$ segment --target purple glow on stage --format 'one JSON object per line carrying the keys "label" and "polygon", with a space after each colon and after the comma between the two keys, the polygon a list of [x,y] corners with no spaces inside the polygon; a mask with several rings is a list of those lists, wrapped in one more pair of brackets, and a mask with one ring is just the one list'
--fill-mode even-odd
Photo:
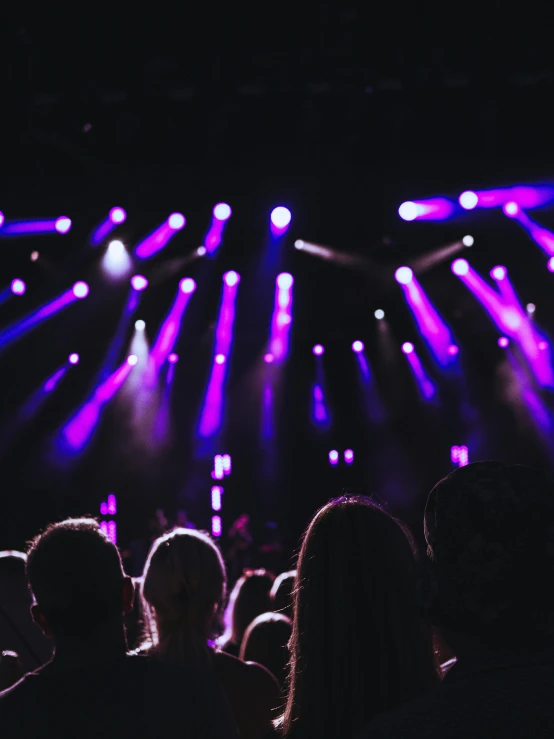
{"label": "purple glow on stage", "polygon": [[73,288],[73,292],[74,296],[78,299],[83,299],[87,297],[89,293],[89,288],[88,284],[82,281],[79,281],[74,284]]}
{"label": "purple glow on stage", "polygon": [[140,259],[147,259],[153,256],[165,247],[169,241],[175,234],[176,232],[184,227],[186,223],[185,217],[179,213],[174,213],[152,233],[139,243],[135,249],[135,255]]}
{"label": "purple glow on stage", "polygon": [[540,225],[533,220],[519,207],[513,213],[508,211],[508,206],[513,204],[508,203],[504,210],[505,213],[516,220],[527,232],[534,242],[548,255],[554,254],[554,233],[548,229]]}
{"label": "purple glow on stage", "polygon": [[115,207],[110,210],[108,215],[93,232],[91,238],[92,245],[96,246],[106,239],[109,234],[120,224],[126,220],[127,215],[124,209],[119,207]]}
{"label": "purple glow on stage", "polygon": [[507,272],[506,268],[502,266],[495,266],[490,272],[491,277],[496,281],[500,281],[505,279]]}
{"label": "purple glow on stage", "polygon": [[222,521],[219,515],[212,516],[211,527],[212,535],[217,538],[221,537],[222,533]]}
{"label": "purple glow on stage", "polygon": [[466,210],[472,210],[478,205],[479,199],[476,193],[472,191],[464,191],[459,197],[459,202],[460,206]]}
{"label": "purple glow on stage", "polygon": [[413,271],[408,266],[404,266],[398,268],[395,273],[395,280],[400,284],[405,285],[411,282],[413,278]]}
{"label": "purple glow on stage", "polygon": [[148,285],[148,280],[144,276],[140,275],[136,275],[131,278],[131,284],[133,289],[138,292],[143,291]]}
{"label": "purple glow on stage", "polygon": [[320,344],[316,344],[313,348],[312,351],[314,355],[319,356],[323,355],[324,351],[324,347]]}
{"label": "purple glow on stage", "polygon": [[55,229],[58,233],[62,234],[66,234],[71,229],[72,223],[71,219],[65,216],[63,216],[56,219],[55,224]]}
{"label": "purple glow on stage", "polygon": [[412,278],[407,284],[401,283],[406,300],[416,321],[420,333],[424,338],[436,360],[440,365],[445,366],[452,362],[452,355],[448,348],[453,344],[453,338],[449,328],[439,315],[416,278]]}
{"label": "purple glow on stage", "polygon": [[339,452],[336,450],[331,450],[329,453],[328,457],[329,459],[329,463],[333,466],[334,466],[338,465],[339,459]]}
{"label": "purple glow on stage", "polygon": [[13,341],[18,339],[24,334],[51,316],[60,311],[72,303],[77,299],[72,288],[53,300],[49,303],[21,320],[0,332],[0,350],[4,348]]}
{"label": "purple glow on stage", "polygon": [[461,467],[468,465],[469,461],[468,449],[467,446],[452,446],[451,449],[451,462]]}
{"label": "purple glow on stage", "polygon": [[222,242],[224,230],[227,222],[231,215],[231,210],[230,206],[224,203],[218,203],[213,210],[213,215],[209,229],[204,239],[205,248],[208,255],[213,255]]}
{"label": "purple glow on stage", "polygon": [[136,355],[132,354],[130,355],[129,355],[127,359],[127,363],[132,367],[137,365],[138,361],[138,357]]}
{"label": "purple glow on stage", "polygon": [[73,353],[69,355],[68,360],[70,364],[75,365],[79,363],[80,359],[79,354],[77,353]]}
{"label": "purple glow on stage", "polygon": [[55,389],[59,382],[65,374],[67,370],[66,366],[59,369],[44,383],[43,388],[44,393],[51,393]]}
{"label": "purple glow on stage", "polygon": [[503,336],[498,339],[497,343],[500,348],[504,348],[508,347],[509,343],[509,339],[508,338]]}
{"label": "purple glow on stage", "polygon": [[212,486],[211,491],[211,506],[212,510],[218,512],[222,510],[222,500],[223,488],[220,486]]}
{"label": "purple glow on stage", "polygon": [[0,231],[0,236],[19,236],[50,233],[55,232],[63,234],[67,233],[71,227],[71,221],[67,216],[62,216],[56,219],[38,219],[25,221],[5,223]]}
{"label": "purple glow on stage", "polygon": [[227,273],[223,276],[223,291],[215,333],[214,360],[205,396],[198,429],[198,435],[200,439],[209,439],[219,432],[223,421],[224,405],[224,388],[226,376],[227,362],[232,346],[239,276],[235,273]]}
{"label": "purple glow on stage", "polygon": [[422,396],[425,400],[429,401],[436,395],[436,389],[433,383],[428,376],[423,367],[421,362],[414,349],[413,344],[406,342],[402,347],[417,383],[419,389]]}
{"label": "purple glow on stage", "polygon": [[107,498],[107,509],[108,515],[116,515],[117,511],[116,496],[113,494],[109,494]]}
{"label": "purple glow on stage", "polygon": [[554,257],[551,257],[548,262],[547,267],[549,271],[554,272]]}
{"label": "purple glow on stage", "polygon": [[226,221],[231,217],[232,213],[231,207],[225,203],[219,203],[214,207],[213,211],[213,215],[215,219],[222,221]]}
{"label": "purple glow on stage", "polygon": [[406,221],[421,220],[446,220],[455,212],[455,206],[451,201],[442,197],[429,198],[431,199],[412,201],[408,201],[401,204],[398,211],[401,218]]}
{"label": "purple glow on stage", "polygon": [[274,307],[272,318],[270,341],[270,352],[273,356],[275,361],[279,362],[283,360],[288,356],[292,318],[293,287],[294,281],[293,277],[288,273],[282,273],[277,276]]}
{"label": "purple glow on stage", "polygon": [[274,358],[273,354],[269,353],[266,353],[264,356],[264,362],[268,364],[270,364],[274,362]]}
{"label": "purple glow on stage", "polygon": [[90,439],[99,420],[102,408],[117,392],[125,381],[131,370],[131,364],[127,360],[98,387],[92,396],[73,417],[66,425],[62,431],[63,438],[69,450],[77,452],[83,449]]}
{"label": "purple glow on stage", "polygon": [[115,545],[117,545],[117,527],[116,522],[112,520],[107,522],[107,534],[109,540]]}
{"label": "purple glow on stage", "polygon": [[288,227],[291,221],[292,216],[290,211],[287,207],[279,206],[274,209],[271,214],[271,223],[278,229],[284,229]]}
{"label": "purple glow on stage", "polygon": [[223,468],[225,475],[229,475],[231,473],[232,469],[232,462],[231,457],[229,454],[225,454],[223,455],[222,456],[222,462]]}
{"label": "purple glow on stage", "polygon": [[542,340],[538,342],[538,348],[540,351],[544,351],[548,349],[548,344],[546,341]]}
{"label": "purple glow on stage", "polygon": [[368,360],[363,352],[355,354],[359,369],[359,378],[364,401],[365,410],[369,420],[372,425],[380,425],[387,420],[387,413],[373,378],[372,372]]}
{"label": "purple glow on stage", "polygon": [[100,505],[100,514],[103,516],[107,516],[108,514],[108,507],[106,502],[104,500]]}
{"label": "purple glow on stage", "polygon": [[223,455],[219,454],[214,456],[214,468],[213,475],[214,479],[220,480],[224,478],[225,472],[223,462]]}
{"label": "purple glow on stage", "polygon": [[26,285],[24,281],[20,279],[16,278],[17,279],[12,280],[10,288],[12,293],[15,295],[23,295],[26,291]]}
{"label": "purple glow on stage", "polygon": [[157,373],[173,351],[178,335],[181,326],[182,318],[195,288],[194,280],[187,278],[180,282],[179,288],[174,302],[158,333],[157,337],[150,354],[154,367]]}
{"label": "purple glow on stage", "polygon": [[115,224],[120,224],[126,220],[127,215],[124,209],[119,207],[115,207],[110,210],[109,217],[110,221]]}
{"label": "purple glow on stage", "polygon": [[452,356],[456,356],[459,352],[459,348],[457,345],[451,344],[448,348],[448,354]]}
{"label": "purple glow on stage", "polygon": [[324,427],[328,427],[330,420],[326,404],[322,385],[316,383],[313,387],[312,419],[312,421],[317,426]]}
{"label": "purple glow on stage", "polygon": [[346,449],[344,452],[344,460],[347,465],[349,465],[353,464],[354,460],[354,451],[351,449]]}
{"label": "purple glow on stage", "polygon": [[520,208],[517,202],[511,201],[505,203],[503,207],[503,211],[506,216],[510,217],[514,217],[518,215],[520,211]]}
{"label": "purple glow on stage", "polygon": [[168,355],[168,362],[172,364],[176,363],[178,360],[178,355],[175,353],[173,352]]}
{"label": "purple glow on stage", "polygon": [[0,227],[4,224],[4,220],[5,220],[4,216],[2,212],[0,212]]}
{"label": "purple glow on stage", "polygon": [[463,276],[468,273],[470,268],[467,260],[461,258],[454,260],[451,266],[451,269],[454,274],[458,276]]}
{"label": "purple glow on stage", "polygon": [[364,348],[364,345],[362,341],[357,340],[352,343],[352,347],[351,347],[354,353],[359,353],[363,352]]}

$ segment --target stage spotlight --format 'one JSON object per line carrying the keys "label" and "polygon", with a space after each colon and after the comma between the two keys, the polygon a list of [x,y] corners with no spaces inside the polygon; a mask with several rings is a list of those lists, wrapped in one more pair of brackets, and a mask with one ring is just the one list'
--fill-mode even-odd
{"label": "stage spotlight", "polygon": [[138,358],[136,355],[132,354],[133,355],[129,355],[127,359],[127,363],[131,366],[135,366],[138,362]]}
{"label": "stage spotlight", "polygon": [[174,213],[169,216],[168,220],[168,224],[171,229],[177,231],[175,230],[180,230],[184,228],[186,220],[183,214],[179,213]]}
{"label": "stage spotlight", "polygon": [[110,210],[109,217],[113,224],[119,224],[125,221],[127,216],[125,210],[119,207],[115,207]]}
{"label": "stage spotlight", "polygon": [[283,229],[289,225],[291,221],[291,213],[289,209],[285,207],[279,206],[274,209],[271,214],[271,221],[276,228]]}
{"label": "stage spotlight", "polygon": [[549,271],[554,272],[554,257],[551,257],[548,262],[547,266]]}
{"label": "stage spotlight", "polygon": [[288,273],[280,273],[277,278],[277,286],[282,290],[289,290],[292,286],[294,281],[292,276]]}
{"label": "stage spotlight", "polygon": [[402,349],[403,353],[408,354],[409,354],[413,353],[414,349],[414,345],[410,342],[406,342],[402,344]]}
{"label": "stage spotlight", "polygon": [[178,355],[175,353],[173,352],[169,354],[168,358],[168,362],[173,364],[177,362],[178,360]]}
{"label": "stage spotlight", "polygon": [[238,284],[240,280],[240,276],[234,271],[230,271],[225,273],[223,277],[225,284],[229,287],[233,287]]}
{"label": "stage spotlight", "polygon": [[347,465],[351,465],[353,463],[354,459],[354,453],[352,449],[346,449],[344,452],[344,460]]}
{"label": "stage spotlight", "polygon": [[385,318],[385,314],[384,310],[380,309],[378,309],[374,312],[374,316],[377,320],[381,320]]}
{"label": "stage spotlight", "polygon": [[474,242],[474,238],[470,235],[467,235],[463,237],[462,242],[465,247],[469,247],[473,246]]}
{"label": "stage spotlight", "polygon": [[55,224],[55,229],[58,233],[63,234],[67,233],[71,229],[72,223],[70,218],[64,216],[60,216],[62,217],[57,218]]}
{"label": "stage spotlight", "polygon": [[398,283],[403,284],[408,284],[412,281],[413,277],[413,271],[408,267],[404,266],[397,269],[395,273],[395,278]]}
{"label": "stage spotlight", "polygon": [[225,355],[223,354],[217,354],[215,357],[215,363],[221,365],[225,363],[226,359]]}
{"label": "stage spotlight", "polygon": [[183,278],[180,283],[180,288],[183,293],[188,294],[192,293],[196,290],[196,285],[195,281],[191,278]]}
{"label": "stage spotlight", "polygon": [[536,310],[536,305],[532,303],[528,303],[526,306],[526,309],[529,314],[534,314]]}
{"label": "stage spotlight", "polygon": [[274,359],[274,355],[270,353],[266,353],[264,356],[264,362],[267,363],[273,363]]}
{"label": "stage spotlight", "polygon": [[337,450],[331,450],[328,455],[330,464],[334,466],[338,464],[339,458],[339,454]]}
{"label": "stage spotlight", "polygon": [[312,350],[314,355],[319,356],[323,355],[324,351],[324,347],[320,344],[316,344],[313,348]]}
{"label": "stage spotlight", "polygon": [[449,345],[449,346],[447,350],[449,355],[454,356],[458,355],[459,350],[458,346],[453,344]]}
{"label": "stage spotlight", "polygon": [[205,256],[207,252],[206,247],[202,246],[201,246],[197,248],[196,252],[197,256],[201,256],[199,257]]}
{"label": "stage spotlight", "polygon": [[361,353],[364,349],[364,345],[362,341],[357,340],[353,342],[352,346],[352,350],[356,353]]}
{"label": "stage spotlight", "polygon": [[141,319],[140,319],[135,322],[135,329],[138,331],[142,331],[145,329],[146,325],[145,321]]}
{"label": "stage spotlight", "polygon": [[24,281],[20,279],[16,278],[11,283],[11,290],[14,295],[23,295],[26,291],[26,285]]}
{"label": "stage spotlight", "polygon": [[80,359],[79,354],[77,353],[73,353],[69,355],[68,360],[70,364],[75,365],[79,363]]}
{"label": "stage spotlight", "polygon": [[220,221],[225,221],[229,219],[232,213],[231,207],[225,203],[219,203],[214,207],[213,212],[213,217]]}
{"label": "stage spotlight", "polygon": [[509,201],[503,205],[503,211],[506,216],[510,217],[514,217],[518,215],[520,209],[518,204],[514,201]]}
{"label": "stage spotlight", "polygon": [[491,270],[490,274],[492,278],[498,281],[505,279],[506,275],[506,268],[502,266],[496,266]]}
{"label": "stage spotlight", "polygon": [[478,197],[476,193],[472,191],[464,191],[459,197],[459,202],[460,206],[466,210],[472,210],[477,206],[478,202]]}
{"label": "stage spotlight", "polygon": [[296,249],[301,250],[304,248],[304,241],[302,240],[296,240],[294,244],[294,245]]}
{"label": "stage spotlight", "polygon": [[418,209],[416,204],[410,201],[408,201],[401,204],[398,210],[398,212],[401,218],[406,221],[411,221],[417,218],[418,214]]}
{"label": "stage spotlight", "polygon": [[144,276],[140,275],[136,275],[131,278],[131,284],[134,290],[141,291],[145,289],[148,285],[148,280]]}
{"label": "stage spotlight", "polygon": [[33,251],[30,256],[30,260],[34,262],[38,260],[40,256],[40,253],[37,251]]}
{"label": "stage spotlight", "polygon": [[548,345],[547,341],[542,340],[538,342],[538,346],[539,350],[543,351],[547,349],[548,347]]}
{"label": "stage spotlight", "polygon": [[466,275],[469,271],[469,263],[464,259],[455,259],[451,266],[451,269],[454,274],[458,276],[462,276]]}
{"label": "stage spotlight", "polygon": [[3,214],[4,213],[0,212],[0,228],[3,224],[5,219]]}
{"label": "stage spotlight", "polygon": [[498,343],[497,341],[499,347],[504,348],[508,347],[509,343],[509,339],[508,338],[503,336],[498,339]]}
{"label": "stage spotlight", "polygon": [[89,288],[88,284],[83,281],[79,281],[74,284],[73,289],[73,293],[76,298],[81,299],[85,298],[89,293]]}
{"label": "stage spotlight", "polygon": [[108,252],[109,256],[116,259],[121,258],[121,256],[125,254],[125,247],[123,243],[119,240],[114,240],[109,243],[108,248]]}

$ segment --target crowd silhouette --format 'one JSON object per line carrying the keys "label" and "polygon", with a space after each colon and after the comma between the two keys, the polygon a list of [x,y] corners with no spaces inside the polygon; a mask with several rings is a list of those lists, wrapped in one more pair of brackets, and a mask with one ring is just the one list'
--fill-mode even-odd
{"label": "crowd silhouette", "polygon": [[127,577],[118,550],[93,518],[70,519],[52,524],[31,541],[26,552],[0,551],[0,737],[161,737],[327,739],[538,737],[554,737],[554,710],[550,693],[554,671],[554,601],[549,590],[554,572],[554,484],[545,474],[527,467],[479,461],[456,470],[432,488],[424,514],[426,550],[420,554],[406,525],[372,499],[346,495],[331,501],[315,514],[302,538],[294,569],[276,576],[267,570],[245,569],[228,594],[227,569],[220,550],[207,534],[181,526],[159,536],[151,546],[141,578]]}

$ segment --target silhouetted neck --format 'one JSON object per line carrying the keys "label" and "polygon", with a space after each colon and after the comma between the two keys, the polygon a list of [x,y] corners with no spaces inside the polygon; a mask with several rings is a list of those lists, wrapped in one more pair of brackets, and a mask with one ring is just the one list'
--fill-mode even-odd
{"label": "silhouetted neck", "polygon": [[80,637],[58,635],[55,639],[55,652],[52,662],[54,666],[85,665],[119,660],[125,658],[127,651],[127,645],[124,627],[122,623],[116,623],[103,626],[87,633]]}

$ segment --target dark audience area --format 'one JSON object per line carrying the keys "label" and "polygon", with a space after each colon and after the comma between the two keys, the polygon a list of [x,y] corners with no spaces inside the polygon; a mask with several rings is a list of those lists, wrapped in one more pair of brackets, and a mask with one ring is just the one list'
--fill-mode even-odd
{"label": "dark audience area", "polygon": [[551,682],[554,677],[554,604],[549,591],[554,569],[554,483],[538,470],[496,462],[478,462],[459,468],[438,483],[428,495],[423,524],[427,549],[419,551],[407,526],[374,500],[351,494],[332,500],[313,515],[288,572],[245,569],[236,582],[228,582],[228,565],[213,538],[194,529],[177,527],[160,535],[152,545],[141,577],[132,579],[124,571],[120,552],[93,518],[74,518],[51,524],[30,542],[26,552],[0,551],[0,737],[180,737],[270,739],[379,739],[544,738],[554,736]]}

